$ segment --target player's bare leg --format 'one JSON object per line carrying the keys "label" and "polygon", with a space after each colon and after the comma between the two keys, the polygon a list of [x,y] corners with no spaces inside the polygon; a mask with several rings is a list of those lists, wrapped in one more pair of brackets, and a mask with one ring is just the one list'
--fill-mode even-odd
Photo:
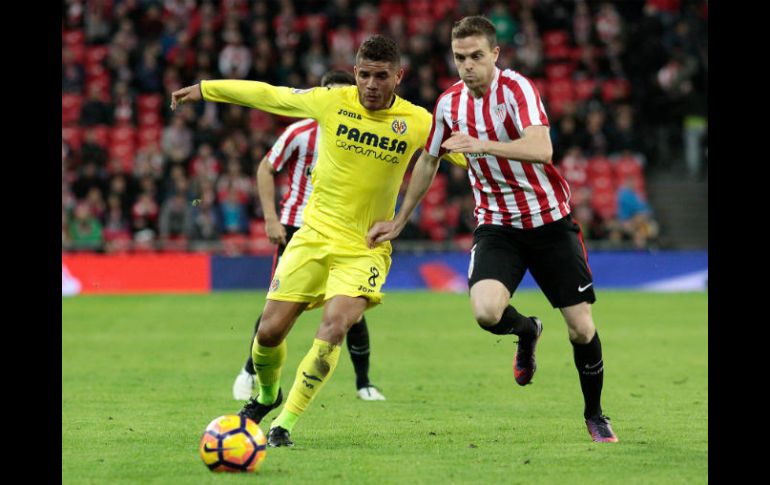
{"label": "player's bare leg", "polygon": [[617,442],[618,440],[611,427],[608,418],[602,414],[601,402],[601,394],[603,383],[603,363],[601,343],[592,318],[591,305],[585,302],[560,309],[567,325],[570,340],[573,346],[574,359],[575,365],[578,371],[585,404],[584,411],[584,416],[589,433],[594,441],[603,442]]}
{"label": "player's bare leg", "polygon": [[304,303],[267,300],[258,331],[256,337],[253,342],[252,355],[260,391],[258,395],[247,402],[239,413],[259,423],[269,411],[278,407],[283,400],[280,384],[281,370],[286,358],[287,349],[285,338],[299,316],[308,304]]}
{"label": "player's bare leg", "polygon": [[526,317],[517,312],[515,308],[509,304],[511,294],[505,285],[499,281],[491,279],[477,281],[470,289],[471,304],[475,318],[481,328],[494,334],[499,335],[514,334],[519,336],[519,341],[513,363],[514,376],[517,383],[522,386],[530,383],[536,370],[535,351],[536,345],[542,332],[542,325],[538,317]]}
{"label": "player's bare leg", "polygon": [[268,437],[268,444],[272,447],[293,445],[289,435],[298,419],[334,372],[338,361],[342,342],[350,327],[359,320],[367,306],[367,300],[362,297],[353,297],[338,295],[326,302],[321,324],[317,332],[311,349],[298,366],[296,377],[286,403],[278,417],[272,422]]}

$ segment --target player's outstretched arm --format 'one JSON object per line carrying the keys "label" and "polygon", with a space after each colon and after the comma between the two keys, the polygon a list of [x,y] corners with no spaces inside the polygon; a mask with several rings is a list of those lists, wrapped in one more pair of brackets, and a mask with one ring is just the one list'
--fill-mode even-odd
{"label": "player's outstretched arm", "polygon": [[178,90],[172,93],[171,110],[175,111],[177,106],[187,102],[196,102],[202,99],[201,89],[199,84],[195,84]]}
{"label": "player's outstretched arm", "polygon": [[457,153],[488,153],[492,155],[524,162],[549,164],[551,160],[553,150],[550,136],[549,127],[542,125],[532,125],[524,129],[522,137],[516,140],[505,142],[486,140],[481,140],[460,132],[453,133],[441,146],[449,151]]}
{"label": "player's outstretched arm", "polygon": [[440,159],[434,157],[424,150],[415,164],[405,197],[400,210],[393,220],[376,222],[370,229],[367,235],[367,245],[373,249],[376,244],[395,239],[400,234],[414,209],[424,196],[435,177]]}
{"label": "player's outstretched arm", "polygon": [[173,111],[178,104],[203,100],[213,102],[236,104],[250,108],[258,109],[266,112],[285,116],[317,119],[328,111],[328,106],[340,98],[333,92],[326,88],[318,88],[302,90],[276,86],[257,81],[224,79],[222,80],[205,80],[195,85],[180,89],[172,93],[171,107]]}

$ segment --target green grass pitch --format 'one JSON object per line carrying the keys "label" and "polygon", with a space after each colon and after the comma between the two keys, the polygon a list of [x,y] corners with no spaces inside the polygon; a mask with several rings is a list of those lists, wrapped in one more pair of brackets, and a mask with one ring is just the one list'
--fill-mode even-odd
{"label": "green grass pitch", "polygon": [[[82,296],[62,300],[62,483],[156,483],[160,484],[251,483],[570,483],[707,483],[708,443],[707,295],[703,293],[666,294],[600,291],[593,313],[603,342],[605,366],[603,405],[621,442],[614,444],[591,443],[582,418],[582,398],[563,319],[538,291],[517,293],[512,303],[524,313],[541,316],[545,329],[537,351],[538,370],[532,384],[523,388],[514,383],[511,364],[515,346],[512,337],[503,338],[480,331],[472,318],[467,295],[390,292],[381,306],[367,313],[372,344],[371,379],[387,396],[386,402],[365,402],[355,399],[354,373],[345,347],[335,374],[293,430],[294,448],[269,449],[258,477],[211,473],[198,457],[197,446],[203,430],[213,417],[237,412],[242,404],[231,399],[231,383],[245,360],[251,328],[265,301],[263,292],[225,292],[192,296]],[[304,313],[288,337],[289,355],[281,380],[288,393],[297,364],[309,348],[321,314],[318,310]],[[263,422],[263,429],[276,414],[275,410]]]}

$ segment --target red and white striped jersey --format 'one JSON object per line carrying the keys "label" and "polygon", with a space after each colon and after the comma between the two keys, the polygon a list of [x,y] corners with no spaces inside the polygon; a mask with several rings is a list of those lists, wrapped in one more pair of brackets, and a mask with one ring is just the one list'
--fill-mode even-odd
{"label": "red and white striped jersey", "polygon": [[281,208],[280,223],[292,226],[299,227],[303,224],[302,214],[312,190],[310,173],[316,162],[319,132],[317,120],[305,119],[290,125],[286,129],[276,141],[266,156],[275,171],[279,172],[284,169],[288,169],[289,189],[284,196],[281,202]]}
{"label": "red and white striped jersey", "polygon": [[[475,213],[478,224],[494,224],[526,229],[534,228],[561,219],[570,213],[569,201],[570,193],[569,186],[552,164],[529,163],[497,157],[486,153],[466,153],[468,172],[476,203]],[[453,132],[462,132],[479,139],[505,142],[519,139],[525,128],[532,125],[550,125],[537,89],[531,81],[517,72],[509,69],[503,71],[496,68],[493,81],[487,93],[482,98],[474,99],[463,81],[456,82],[438,98],[434,111],[433,123],[425,148],[432,156],[440,157],[446,150],[440,146]]]}

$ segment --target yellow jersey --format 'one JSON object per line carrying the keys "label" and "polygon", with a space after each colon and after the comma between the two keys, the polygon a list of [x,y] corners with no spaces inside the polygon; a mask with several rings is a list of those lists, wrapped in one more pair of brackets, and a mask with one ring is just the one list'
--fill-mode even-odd
{"label": "yellow jersey", "polygon": [[[424,147],[432,124],[432,115],[426,110],[398,96],[389,108],[373,111],[366,109],[359,101],[357,87],[296,89],[277,87],[262,82],[235,80],[201,81],[201,90],[204,100],[237,104],[285,116],[316,119],[319,123],[318,158],[311,175],[313,189],[303,214],[304,223],[330,239],[358,247],[365,246],[365,237],[374,222],[393,219],[398,194],[406,170],[415,152]],[[459,154],[445,155],[454,164],[466,167],[465,158]],[[385,246],[390,252],[390,243]]]}

